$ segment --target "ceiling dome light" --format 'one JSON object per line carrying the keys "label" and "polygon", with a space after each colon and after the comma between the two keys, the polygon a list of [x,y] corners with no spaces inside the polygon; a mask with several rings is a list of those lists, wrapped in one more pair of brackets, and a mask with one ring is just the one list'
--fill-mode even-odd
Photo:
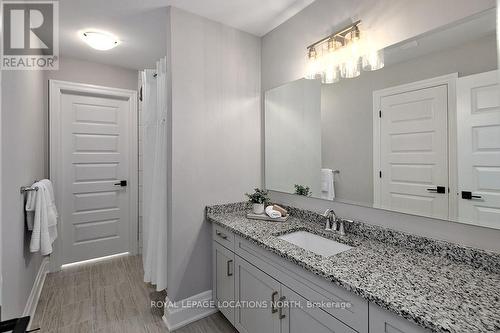
{"label": "ceiling dome light", "polygon": [[120,44],[120,40],[112,34],[106,32],[94,31],[85,31],[80,34],[80,37],[91,47],[97,50],[103,51],[112,49]]}

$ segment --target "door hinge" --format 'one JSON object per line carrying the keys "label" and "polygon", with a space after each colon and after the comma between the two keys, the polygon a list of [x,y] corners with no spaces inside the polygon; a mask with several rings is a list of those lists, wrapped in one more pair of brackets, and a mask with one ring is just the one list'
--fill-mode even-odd
{"label": "door hinge", "polygon": [[379,178],[382,178],[382,171],[379,171]]}
{"label": "door hinge", "polygon": [[382,112],[383,111],[379,110],[379,118],[382,118]]}

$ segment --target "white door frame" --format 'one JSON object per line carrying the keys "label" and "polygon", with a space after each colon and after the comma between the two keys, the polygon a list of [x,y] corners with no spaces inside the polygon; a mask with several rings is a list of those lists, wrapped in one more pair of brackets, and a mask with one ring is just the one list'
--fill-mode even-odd
{"label": "white door frame", "polygon": [[373,92],[373,168],[374,190],[374,208],[380,208],[380,196],[381,180],[378,173],[381,169],[381,119],[379,115],[381,108],[381,98],[402,93],[445,85],[447,86],[448,114],[448,162],[449,186],[449,214],[448,219],[455,219],[458,213],[457,190],[458,178],[457,173],[458,171],[456,167],[449,167],[457,165],[457,146],[456,142],[457,134],[456,89],[456,82],[458,78],[458,73],[449,74],[429,79],[417,81],[384,89],[378,90]]}
{"label": "white door frame", "polygon": [[[130,216],[128,252],[132,254],[136,254],[138,250],[138,139],[138,126],[137,91],[102,86],[55,80],[49,80],[49,174],[54,186],[56,205],[62,212],[61,199],[60,194],[63,193],[61,126],[61,96],[64,91],[78,92],[80,94],[87,94],[105,96],[110,96],[128,100],[130,109],[129,122],[129,167],[130,177],[128,180],[128,186],[130,189],[129,202]],[[57,227],[59,237],[55,240],[54,251],[51,256],[51,271],[56,271],[60,270],[63,254],[61,253],[63,240],[61,227],[62,221],[61,215]]]}

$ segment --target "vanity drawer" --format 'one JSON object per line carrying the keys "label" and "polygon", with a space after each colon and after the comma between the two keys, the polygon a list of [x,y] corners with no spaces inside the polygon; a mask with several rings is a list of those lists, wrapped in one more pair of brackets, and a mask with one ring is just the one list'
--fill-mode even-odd
{"label": "vanity drawer", "polygon": [[234,251],[234,234],[231,232],[215,224],[213,224],[212,232],[212,236],[213,240],[227,248],[232,251]]}

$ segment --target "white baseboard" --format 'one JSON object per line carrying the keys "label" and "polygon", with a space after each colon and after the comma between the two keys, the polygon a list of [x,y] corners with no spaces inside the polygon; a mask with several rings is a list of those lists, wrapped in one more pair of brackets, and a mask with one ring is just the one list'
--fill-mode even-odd
{"label": "white baseboard", "polygon": [[[163,319],[169,331],[171,332],[210,315],[217,312],[217,308],[212,306],[212,290],[206,291],[177,302],[173,302],[169,300],[168,295],[165,301],[166,303]],[[201,304],[204,306],[192,306],[192,304]]]}
{"label": "white baseboard", "polygon": [[33,319],[40,296],[45,280],[46,276],[49,271],[49,257],[44,257],[41,264],[30,293],[22,316],[29,316]]}

